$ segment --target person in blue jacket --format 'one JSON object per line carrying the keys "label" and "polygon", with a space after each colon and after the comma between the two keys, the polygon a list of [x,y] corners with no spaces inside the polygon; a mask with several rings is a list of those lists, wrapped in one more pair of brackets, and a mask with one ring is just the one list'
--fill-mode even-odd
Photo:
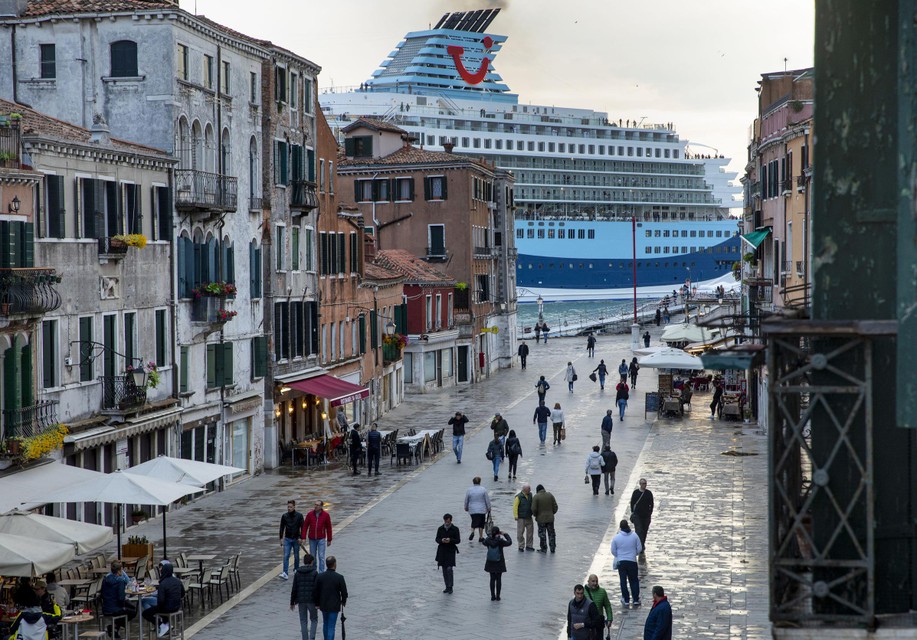
{"label": "person in blue jacket", "polygon": [[664,592],[663,586],[656,586],[652,587],[653,605],[645,621],[644,634],[644,640],[672,640],[672,625],[673,621],[671,607]]}

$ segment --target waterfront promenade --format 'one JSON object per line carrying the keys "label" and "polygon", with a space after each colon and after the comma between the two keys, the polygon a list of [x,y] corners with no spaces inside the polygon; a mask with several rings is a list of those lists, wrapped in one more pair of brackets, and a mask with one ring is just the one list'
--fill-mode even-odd
{"label": "waterfront promenade", "polygon": [[[383,460],[381,477],[353,476],[343,467],[280,469],[256,477],[169,514],[170,552],[184,549],[225,555],[242,551],[242,593],[203,617],[197,608],[187,632],[199,640],[255,635],[297,639],[299,616],[288,607],[291,582],[278,579],[281,556],[277,538],[278,523],[288,498],[295,498],[304,511],[316,496],[326,500],[337,528],[330,549],[349,585],[348,637],[406,639],[442,634],[459,639],[492,638],[561,638],[567,602],[575,584],[594,571],[613,599],[615,617],[612,638],[641,638],[653,583],[665,586],[673,606],[676,637],[762,639],[770,636],[767,619],[766,440],[752,424],[712,422],[705,417],[709,394],[695,394],[694,413],[682,420],[643,420],[643,393],[656,387],[655,371],[643,368],[623,423],[616,419],[611,443],[619,458],[616,495],[595,497],[583,482],[585,457],[592,445],[600,443],[599,423],[614,399],[613,383],[603,393],[586,377],[602,357],[612,372],[623,357],[630,361],[630,336],[600,336],[595,358],[587,358],[584,338],[565,338],[531,346],[527,371],[518,367],[500,372],[484,383],[425,395],[412,395],[379,423],[384,427],[442,427],[457,408],[469,415],[472,435],[466,437],[463,464],[457,466],[450,450],[419,467],[396,467]],[[520,553],[509,547],[501,602],[490,602],[483,547],[467,542],[469,519],[462,509],[462,496],[476,474],[491,493],[495,522],[515,536],[511,500],[523,483],[544,484],[558,500],[557,554]],[[657,500],[645,564],[640,567],[645,606],[625,611],[618,602],[619,590],[608,547],[638,478],[645,477]],[[494,411],[500,411],[523,441],[517,481],[493,481],[491,467],[484,454],[491,431],[485,427]],[[568,440],[560,447],[539,448],[532,416],[536,402],[534,383],[542,373],[551,381],[548,403],[560,402],[567,414]],[[455,594],[443,595],[441,575],[435,564],[434,532],[448,510],[465,536],[455,573]],[[569,359],[580,377],[571,395],[560,377]],[[157,540],[162,523],[156,520],[131,530]],[[650,326],[655,341],[661,330]]]}

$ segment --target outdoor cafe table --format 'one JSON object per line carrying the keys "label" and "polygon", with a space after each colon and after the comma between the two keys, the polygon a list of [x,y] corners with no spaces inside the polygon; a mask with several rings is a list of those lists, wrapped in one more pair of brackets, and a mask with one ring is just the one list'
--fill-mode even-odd
{"label": "outdoor cafe table", "polygon": [[398,438],[397,442],[411,446],[412,453],[417,453],[419,447],[419,451],[421,459],[428,453],[431,453],[432,439],[440,430],[438,429],[419,430],[414,436],[403,436]]}
{"label": "outdoor cafe table", "polygon": [[68,640],[70,639],[75,640],[79,637],[79,624],[83,622],[89,622],[95,619],[91,613],[85,613],[81,611],[72,615],[66,615],[61,618],[63,640]]}
{"label": "outdoor cafe table", "polygon": [[663,415],[667,415],[670,413],[682,414],[682,406],[680,398],[676,397],[668,397],[664,399],[663,408]]}
{"label": "outdoor cafe table", "polygon": [[204,561],[209,561],[214,560],[217,556],[214,554],[196,554],[192,555],[188,555],[187,558],[188,561],[199,561],[199,571],[203,577],[203,565]]}

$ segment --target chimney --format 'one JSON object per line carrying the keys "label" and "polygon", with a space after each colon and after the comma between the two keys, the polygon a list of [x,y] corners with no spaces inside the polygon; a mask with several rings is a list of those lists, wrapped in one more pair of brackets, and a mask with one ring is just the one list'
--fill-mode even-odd
{"label": "chimney", "polygon": [[376,251],[375,236],[368,234],[364,234],[364,256],[366,261],[373,261],[376,255]]}
{"label": "chimney", "polygon": [[453,153],[454,145],[454,143],[450,141],[443,143],[443,147],[446,153]]}
{"label": "chimney", "polygon": [[111,143],[110,131],[106,121],[101,114],[96,114],[93,119],[93,124],[90,129],[90,142],[97,144],[101,143],[107,145]]}
{"label": "chimney", "polygon": [[0,0],[0,17],[20,17],[25,11],[28,4],[28,0]]}

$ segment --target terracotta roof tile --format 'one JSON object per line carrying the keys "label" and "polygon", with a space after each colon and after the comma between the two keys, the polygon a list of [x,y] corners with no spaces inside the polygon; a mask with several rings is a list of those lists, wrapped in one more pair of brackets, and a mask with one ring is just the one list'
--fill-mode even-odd
{"label": "terracotta roof tile", "polygon": [[156,9],[178,9],[178,2],[170,0],[30,0],[25,11],[22,16],[26,18],[53,15],[62,15],[91,13],[127,12]]}
{"label": "terracotta roof tile", "polygon": [[119,151],[151,155],[160,155],[164,160],[172,157],[163,150],[114,138],[107,144],[90,142],[91,132],[81,127],[54,118],[30,108],[0,98],[0,113],[6,114],[15,113],[21,114],[20,131],[23,138],[33,137],[46,138],[68,143],[95,144],[101,148]]}
{"label": "terracotta roof tile", "polygon": [[389,122],[377,119],[365,117],[361,117],[356,120],[342,129],[343,132],[347,133],[357,128],[364,127],[377,131],[386,131],[401,134],[407,134],[407,131]]}
{"label": "terracotta roof tile", "polygon": [[418,148],[411,145],[406,145],[397,151],[385,157],[373,159],[361,158],[347,158],[339,161],[338,167],[351,167],[369,165],[429,164],[452,165],[458,164],[475,165],[490,169],[494,168],[488,163],[479,159],[461,155]]}
{"label": "terracotta roof tile", "polygon": [[365,268],[365,278],[374,281],[387,281],[385,280],[399,281],[403,279],[402,274],[384,267],[378,264],[372,263],[366,263]]}
{"label": "terracotta roof tile", "polygon": [[405,250],[378,250],[374,263],[395,271],[402,274],[406,278],[405,282],[421,284],[449,286],[455,285],[456,281],[444,273],[431,266],[427,262]]}

